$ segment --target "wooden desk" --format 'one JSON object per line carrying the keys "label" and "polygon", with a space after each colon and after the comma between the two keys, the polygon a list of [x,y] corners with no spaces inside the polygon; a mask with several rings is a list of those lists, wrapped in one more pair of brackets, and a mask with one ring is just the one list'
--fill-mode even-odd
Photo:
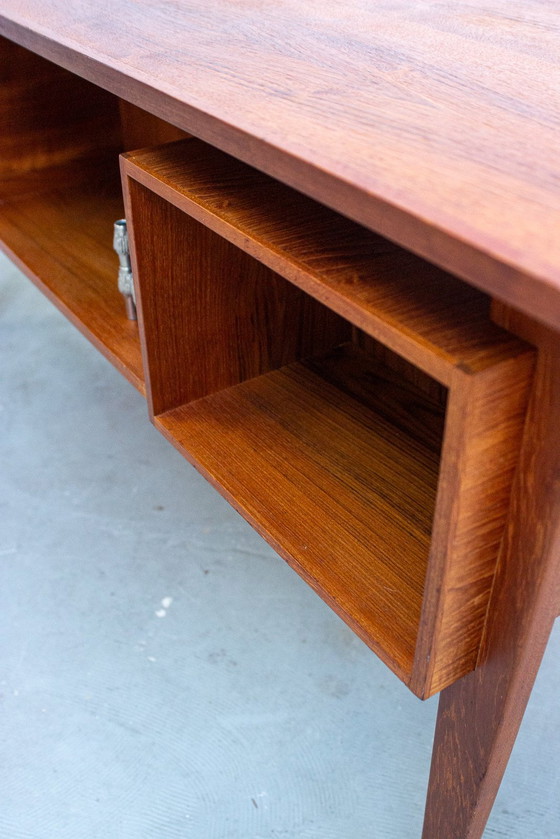
{"label": "wooden desk", "polygon": [[[60,0],[4,0],[2,12],[0,172],[3,204],[0,235],[8,252],[116,366],[147,396],[152,419],[420,697],[442,689],[424,831],[425,839],[480,837],[507,762],[558,606],[559,551],[560,287],[558,95],[559,24],[552,3],[363,3],[281,4],[121,2],[108,7],[84,0],[70,8]],[[122,167],[140,307],[140,332],[124,315],[113,277],[110,224],[122,211],[116,164],[118,150],[150,147],[123,157]],[[197,137],[160,149],[183,132]]]}

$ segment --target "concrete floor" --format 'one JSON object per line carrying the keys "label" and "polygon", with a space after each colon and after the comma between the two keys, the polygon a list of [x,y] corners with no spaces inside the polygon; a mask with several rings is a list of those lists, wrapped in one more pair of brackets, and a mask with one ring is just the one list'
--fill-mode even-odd
{"label": "concrete floor", "polygon": [[[274,839],[419,839],[437,700],[420,703],[149,424],[143,399],[3,257],[0,263],[1,416],[0,457],[1,690],[0,837],[6,839]],[[560,672],[560,633],[557,626],[485,837],[560,838]]]}

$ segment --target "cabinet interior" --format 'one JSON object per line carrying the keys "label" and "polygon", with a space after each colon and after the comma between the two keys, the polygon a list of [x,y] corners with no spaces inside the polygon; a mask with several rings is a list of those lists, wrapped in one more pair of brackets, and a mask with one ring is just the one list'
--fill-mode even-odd
{"label": "cabinet interior", "polygon": [[0,39],[0,223],[0,246],[92,342],[142,393],[145,389],[137,324],[127,319],[116,281],[118,264],[112,245],[113,223],[124,215],[118,160],[118,153],[141,145],[178,139],[185,133],[33,53],[5,39]]}
{"label": "cabinet interior", "polygon": [[[121,165],[132,234],[148,397],[153,422],[418,695],[428,696],[474,667],[507,506],[533,359],[531,348],[491,323],[485,295],[302,195],[197,140],[190,140],[124,155]],[[491,515],[477,499],[492,488],[494,500]],[[456,473],[458,460],[469,458],[465,475]],[[467,422],[466,399],[473,410]],[[487,458],[490,444],[497,459]]]}

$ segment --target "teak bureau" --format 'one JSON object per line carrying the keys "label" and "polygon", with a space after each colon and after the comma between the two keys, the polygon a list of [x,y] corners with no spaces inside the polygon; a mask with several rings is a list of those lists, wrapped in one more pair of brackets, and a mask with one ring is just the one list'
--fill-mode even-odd
{"label": "teak bureau", "polygon": [[[84,0],[70,9],[59,0],[5,0],[0,15],[0,237],[7,252],[79,328],[146,397],[153,424],[192,462],[420,698],[441,692],[423,839],[480,839],[505,767],[559,603],[560,445],[560,236],[558,101],[547,98],[547,84],[558,77],[559,24],[545,3],[442,4],[401,2],[276,5],[123,0],[109,10]],[[128,223],[138,320],[128,320],[117,286],[112,223],[124,215]]]}

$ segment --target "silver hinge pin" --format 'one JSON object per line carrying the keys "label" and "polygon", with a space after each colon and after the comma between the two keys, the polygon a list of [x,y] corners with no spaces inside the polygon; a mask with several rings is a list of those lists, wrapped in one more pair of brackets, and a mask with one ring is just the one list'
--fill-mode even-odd
{"label": "silver hinge pin", "polygon": [[125,300],[126,311],[127,317],[131,320],[137,320],[135,294],[128,239],[127,224],[126,219],[119,219],[114,224],[114,231],[113,246],[119,258],[118,284],[118,288]]}

